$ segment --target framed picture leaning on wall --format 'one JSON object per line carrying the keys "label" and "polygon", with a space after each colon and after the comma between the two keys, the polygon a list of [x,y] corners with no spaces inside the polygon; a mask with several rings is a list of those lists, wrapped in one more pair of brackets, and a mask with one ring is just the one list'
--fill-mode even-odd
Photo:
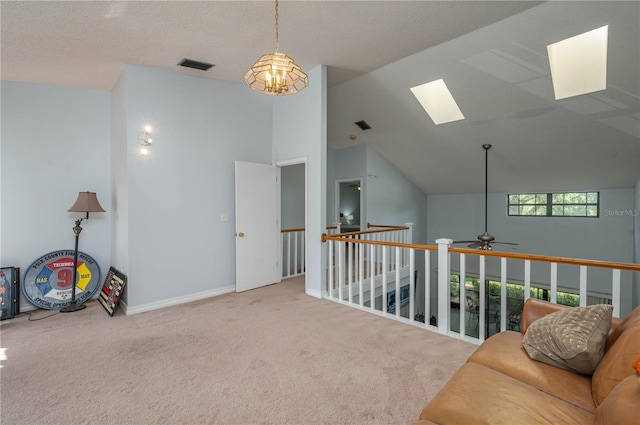
{"label": "framed picture leaning on wall", "polygon": [[20,279],[20,269],[15,267],[2,267],[0,270],[0,305],[1,315],[0,320],[10,319],[19,313],[19,292],[18,287]]}

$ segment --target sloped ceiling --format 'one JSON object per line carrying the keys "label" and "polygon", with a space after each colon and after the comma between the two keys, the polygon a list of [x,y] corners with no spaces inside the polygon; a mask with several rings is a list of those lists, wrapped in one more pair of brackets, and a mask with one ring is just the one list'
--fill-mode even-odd
{"label": "sloped ceiling", "polygon": [[[428,194],[477,193],[484,191],[484,143],[493,144],[489,154],[489,192],[567,191],[634,187],[640,168],[640,36],[639,32],[640,2],[549,2],[507,19],[413,55],[330,89],[328,97],[329,146],[336,149],[367,143],[405,173],[416,185]],[[546,50],[547,45],[609,24],[607,90],[555,101]],[[426,114],[412,94],[410,87],[444,78],[466,119],[436,126]],[[372,130],[362,131],[352,123],[365,119]]]}
{"label": "sloped ceiling", "polygon": [[[490,191],[576,190],[633,187],[640,168],[640,117],[639,2],[604,2],[444,1],[280,1],[280,51],[289,54],[306,70],[321,64],[328,66],[328,144],[333,150],[366,142],[397,167],[426,193],[478,193],[483,191],[484,161],[482,143],[490,143]],[[262,54],[274,50],[273,1],[76,2],[1,2],[1,75],[4,80],[110,90],[126,63],[144,65],[210,78],[241,82],[244,72]],[[608,86],[605,91],[559,101],[553,100],[546,50],[548,44],[609,24]],[[435,127],[408,88],[443,77],[467,119]],[[175,66],[184,57],[216,64],[206,73]],[[364,119],[374,128],[363,132],[352,123]],[[355,143],[348,136],[357,135]]]}

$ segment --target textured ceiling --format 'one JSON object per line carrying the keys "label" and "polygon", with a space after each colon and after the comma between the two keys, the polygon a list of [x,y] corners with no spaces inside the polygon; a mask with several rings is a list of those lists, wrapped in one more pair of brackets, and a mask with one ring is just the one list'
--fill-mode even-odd
{"label": "textured ceiling", "polygon": [[[246,70],[263,54],[275,49],[274,1],[135,1],[131,2],[77,1],[2,1],[1,18],[2,78],[8,80],[111,90],[125,64],[144,65],[229,81],[241,81]],[[358,1],[280,1],[280,52],[292,56],[305,70],[323,64],[328,66],[330,85],[342,82],[407,56],[500,20],[530,7],[537,2],[504,2]],[[209,72],[186,70],[175,65],[184,57],[216,64]]]}
{"label": "textured ceiling", "polygon": [[[426,193],[481,193],[484,188],[484,143],[491,143],[489,188],[491,192],[577,190],[634,187],[640,168],[640,2],[591,1],[587,2],[461,1],[280,1],[280,51],[293,57],[306,70],[321,64],[328,66],[328,146],[337,149],[366,143],[399,168]],[[63,86],[111,90],[126,63],[149,66],[210,78],[240,82],[246,70],[260,55],[274,50],[274,4],[270,1],[199,1],[73,2],[1,1],[1,79]],[[545,45],[609,24],[608,89],[592,94],[554,101]],[[410,87],[443,77],[467,119],[436,127],[409,91]],[[208,72],[183,69],[175,65],[184,57],[217,65]],[[364,119],[374,128],[364,132],[352,123]],[[348,136],[357,135],[355,143]]]}

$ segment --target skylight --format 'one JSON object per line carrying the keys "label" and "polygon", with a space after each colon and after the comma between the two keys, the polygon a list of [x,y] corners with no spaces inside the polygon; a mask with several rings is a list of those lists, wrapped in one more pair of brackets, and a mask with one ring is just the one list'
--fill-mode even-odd
{"label": "skylight", "polygon": [[547,46],[549,60],[555,96],[556,100],[593,92],[606,89],[608,26],[604,26],[594,30],[575,36]]}
{"label": "skylight", "polygon": [[465,118],[447,87],[443,79],[434,81],[417,86],[410,89],[430,117],[436,125],[460,120]]}

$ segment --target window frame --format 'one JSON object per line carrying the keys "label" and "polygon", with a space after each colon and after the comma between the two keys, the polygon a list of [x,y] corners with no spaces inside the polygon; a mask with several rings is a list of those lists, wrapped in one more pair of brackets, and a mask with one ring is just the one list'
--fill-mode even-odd
{"label": "window frame", "polygon": [[[507,194],[507,216],[512,217],[543,217],[566,218],[600,218],[600,191],[574,191],[572,192],[521,193],[511,193]],[[585,198],[585,203],[566,203],[564,197],[568,194],[584,194]],[[585,215],[566,215],[564,212],[567,206],[585,207]],[[532,207],[536,213],[539,208],[545,208],[544,214],[522,214],[522,207]],[[535,200],[531,203],[521,203],[519,198],[524,195],[527,196],[533,196]],[[562,207],[563,215],[554,214],[554,207]],[[563,195],[563,203],[554,202],[554,196]],[[589,215],[589,207],[596,207],[596,215]],[[596,202],[589,202],[589,195],[596,194]],[[511,203],[511,196],[518,196],[518,203]],[[518,213],[511,213],[512,207],[518,207]],[[539,202],[539,197],[545,197],[545,203]]]}

